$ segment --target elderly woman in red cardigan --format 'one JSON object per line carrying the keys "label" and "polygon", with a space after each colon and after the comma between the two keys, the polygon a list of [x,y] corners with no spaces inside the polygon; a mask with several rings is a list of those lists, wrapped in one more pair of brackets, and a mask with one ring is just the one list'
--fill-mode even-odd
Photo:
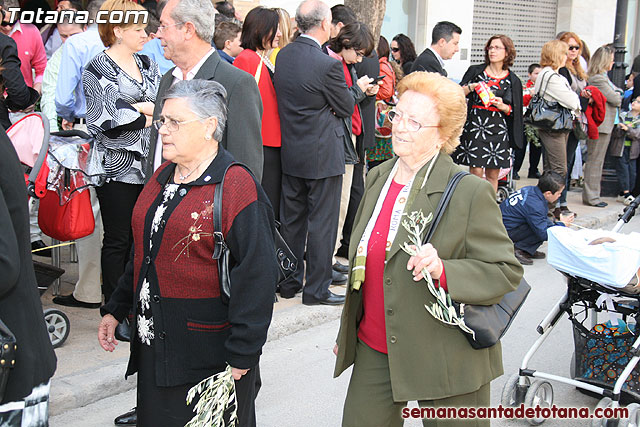
{"label": "elderly woman in red cardigan", "polygon": [[[138,426],[184,426],[193,416],[193,404],[187,407],[185,400],[188,390],[198,382],[230,366],[236,382],[239,426],[255,426],[255,398],[260,380],[258,362],[271,319],[278,272],[274,254],[274,219],[269,201],[261,187],[245,169],[238,166],[230,168],[224,181],[221,230],[215,230],[212,215],[214,190],[233,158],[219,143],[224,131],[226,117],[224,88],[215,81],[192,80],[178,82],[167,93],[160,120],[154,123],[162,137],[163,157],[169,161],[159,168],[140,194],[133,213],[132,226],[134,241],[131,259],[110,300],[100,309],[103,316],[98,333],[99,342],[106,351],[113,351],[115,344],[114,331],[117,323],[133,311],[131,354],[126,376],[138,372]],[[230,275],[231,295],[228,301],[222,302],[216,261],[212,257],[214,246],[213,231],[221,231],[231,252]]]}
{"label": "elderly woman in red cardigan", "polygon": [[247,14],[243,24],[241,38],[241,45],[244,49],[235,59],[233,65],[254,76],[259,89],[263,106],[262,127],[262,135],[264,162],[262,185],[272,204],[276,219],[279,219],[279,209],[281,190],[281,180],[282,172],[280,156],[281,139],[280,122],[276,94],[273,83],[273,77],[275,70],[275,64],[270,61],[268,51],[279,46],[279,41],[282,35],[279,25],[279,15],[276,10],[262,7],[256,7]]}

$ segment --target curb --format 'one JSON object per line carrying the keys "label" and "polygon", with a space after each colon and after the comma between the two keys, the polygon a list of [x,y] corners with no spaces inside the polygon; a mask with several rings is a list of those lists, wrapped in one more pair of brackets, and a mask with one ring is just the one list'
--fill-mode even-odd
{"label": "curb", "polygon": [[[124,375],[128,362],[128,356],[108,363],[97,369],[88,370],[67,375],[59,378],[55,377],[51,379],[50,401],[49,412],[51,416],[56,416],[71,410],[91,404],[103,399],[126,392],[135,388],[137,384],[136,374],[125,380]],[[338,319],[342,311],[342,306],[304,306],[299,304],[275,312],[268,333],[267,342],[274,341],[286,336]],[[124,413],[128,408],[122,408]]]}
{"label": "curb", "polygon": [[610,227],[617,222],[622,212],[608,212],[605,214],[597,217],[595,216],[590,216],[580,217],[576,218],[574,222],[578,225],[584,227],[594,229],[598,228],[603,229],[609,226]]}

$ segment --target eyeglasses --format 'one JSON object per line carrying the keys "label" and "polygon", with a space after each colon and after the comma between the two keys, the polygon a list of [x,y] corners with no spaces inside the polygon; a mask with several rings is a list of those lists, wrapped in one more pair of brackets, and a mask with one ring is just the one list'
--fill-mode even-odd
{"label": "eyeglasses", "polygon": [[494,46],[489,46],[488,48],[487,46],[487,51],[498,50],[504,50],[505,48],[506,47]]}
{"label": "eyeglasses", "polygon": [[416,132],[422,128],[439,128],[439,125],[424,125],[415,120],[410,118],[406,116],[402,113],[394,109],[388,112],[388,117],[391,122],[396,125],[400,124],[405,117],[406,119],[406,127],[408,131],[412,132]]}
{"label": "eyeglasses", "polygon": [[183,25],[184,23],[179,22],[181,23],[177,23],[166,25],[162,25],[158,26],[157,31],[157,33],[161,32],[165,30],[166,30],[166,28],[179,25]]}
{"label": "eyeglasses", "polygon": [[183,121],[178,121],[173,119],[163,118],[154,121],[153,124],[154,128],[159,131],[164,124],[169,132],[174,132],[178,131],[181,125],[188,124],[193,122],[207,119],[211,117],[211,116],[204,118],[197,118],[189,120]]}
{"label": "eyeglasses", "polygon": [[392,47],[391,50],[392,52],[396,53],[400,51],[400,48],[394,47],[396,48]]}
{"label": "eyeglasses", "polygon": [[573,46],[569,46],[569,50],[571,51],[576,50],[576,51],[580,49],[580,46],[571,45]]}

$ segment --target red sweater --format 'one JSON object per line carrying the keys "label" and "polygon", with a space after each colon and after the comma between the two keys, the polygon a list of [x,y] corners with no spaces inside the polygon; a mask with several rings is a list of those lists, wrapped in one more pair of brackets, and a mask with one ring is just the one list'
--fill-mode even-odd
{"label": "red sweater", "polygon": [[[258,85],[263,105],[262,128],[262,141],[264,146],[273,147],[281,147],[281,136],[280,121],[276,93],[267,66],[263,64],[260,78]],[[260,61],[259,55],[255,51],[248,49],[244,49],[234,60],[233,65],[242,70],[254,76]]]}

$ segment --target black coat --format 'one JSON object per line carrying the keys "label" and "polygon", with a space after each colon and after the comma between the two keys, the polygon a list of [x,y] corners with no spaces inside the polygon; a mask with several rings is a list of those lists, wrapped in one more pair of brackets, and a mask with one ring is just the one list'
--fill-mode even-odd
{"label": "black coat", "polygon": [[4,130],[0,130],[0,228],[0,278],[0,318],[16,336],[18,348],[15,367],[10,373],[3,403],[20,400],[29,395],[34,387],[50,380],[56,370],[56,358],[44,322],[43,312],[32,262],[26,189],[23,173],[16,153]]}
{"label": "black coat", "polygon": [[301,36],[284,48],[278,54],[276,71],[274,77],[274,84],[278,100],[278,107],[281,123],[282,144],[281,153],[283,174],[306,179],[320,179],[345,174],[344,140],[345,134],[342,119],[352,116],[355,103],[352,95],[347,87],[341,62],[323,53],[320,46],[308,37]]}
{"label": "black coat", "polygon": [[[523,146],[524,131],[523,124],[523,95],[522,84],[519,78],[510,70],[508,78],[511,83],[512,93],[512,111],[510,115],[506,116],[509,134],[510,147],[521,149]],[[478,64],[470,66],[464,75],[460,83],[462,87],[471,81],[477,76],[483,73],[487,64]],[[468,114],[471,106],[468,102]]]}
{"label": "black coat", "polygon": [[412,67],[411,72],[418,71],[435,72],[447,77],[447,73],[440,63],[440,62],[433,52],[428,48],[422,52],[414,62]]}
{"label": "black coat", "polygon": [[13,39],[3,34],[0,34],[0,62],[2,81],[2,85],[7,94],[6,98],[0,97],[0,124],[6,129],[12,125],[9,118],[8,110],[22,110],[34,104],[38,100],[39,96],[37,91],[27,86],[20,70],[21,63],[19,58],[16,44]]}
{"label": "black coat", "polygon": [[[362,144],[358,144],[358,154],[362,160],[364,156],[364,149],[373,147],[375,143],[375,96],[367,96],[359,105],[363,121],[363,125]],[[377,77],[380,73],[380,67],[378,55],[374,49],[369,57],[363,57],[361,62],[354,65],[357,75],[362,76],[366,75],[372,78]]]}

